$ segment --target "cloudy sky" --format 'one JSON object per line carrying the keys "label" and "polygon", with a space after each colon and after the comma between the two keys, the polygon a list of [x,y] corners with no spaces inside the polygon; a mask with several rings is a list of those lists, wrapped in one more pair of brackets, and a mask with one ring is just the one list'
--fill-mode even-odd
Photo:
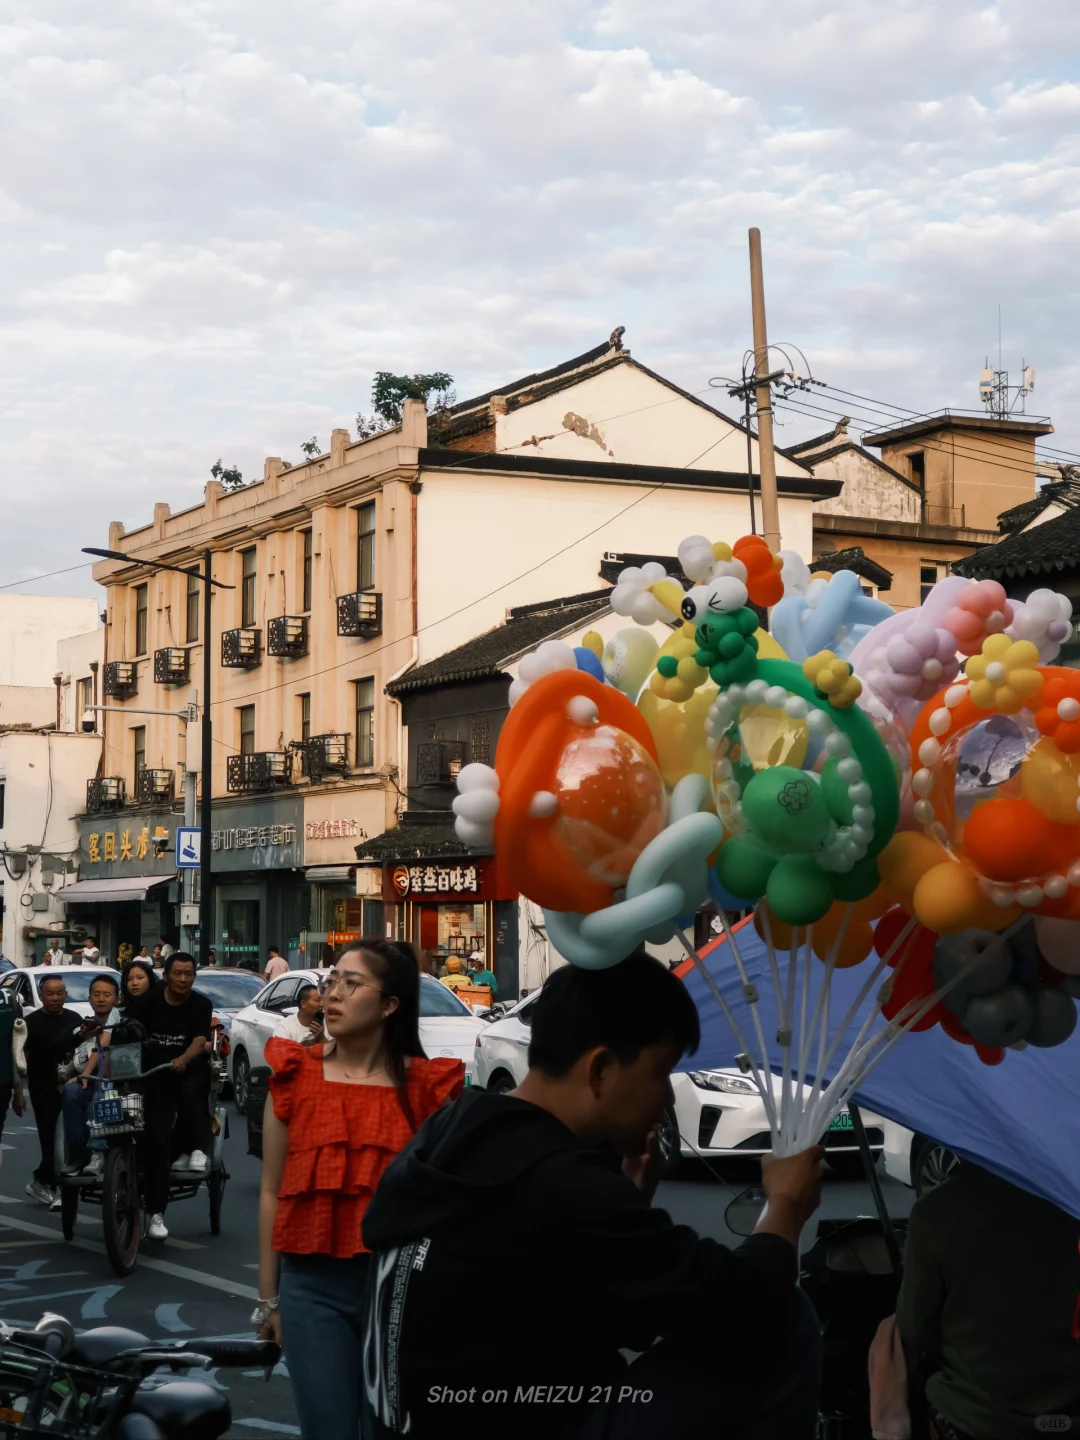
{"label": "cloudy sky", "polygon": [[[633,354],[695,391],[738,366],[749,337],[746,227],[763,229],[771,338],[800,344],[816,373],[834,385],[911,409],[974,405],[978,369],[996,345],[1000,302],[1005,364],[1039,368],[1034,405],[1059,427],[1050,443],[1080,452],[1080,303],[1080,9],[1073,0],[976,4],[963,0],[794,0],[772,7],[652,0],[305,0],[0,0],[0,443],[5,507],[0,532],[0,584],[78,564],[81,544],[105,543],[109,519],[148,520],[154,500],[193,504],[218,456],[253,478],[268,453],[299,460],[299,444],[366,409],[374,370],[449,370],[461,397],[589,348],[622,323]],[[86,570],[35,584],[37,592],[93,593]],[[780,434],[789,441],[827,426],[804,417]]]}

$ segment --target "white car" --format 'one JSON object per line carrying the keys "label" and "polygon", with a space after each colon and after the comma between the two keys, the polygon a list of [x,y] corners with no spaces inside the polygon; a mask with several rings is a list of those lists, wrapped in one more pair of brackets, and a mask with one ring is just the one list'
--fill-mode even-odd
{"label": "white car", "polygon": [[[658,1136],[671,1170],[683,1157],[760,1156],[772,1150],[765,1107],[751,1080],[735,1068],[673,1072],[674,1111],[666,1113]],[[513,1089],[526,1075],[532,1008],[540,995],[538,991],[520,1002],[501,1019],[491,1022],[476,1039],[476,1084],[498,1093]],[[842,1173],[861,1174],[862,1165],[850,1115],[845,1111],[838,1116],[824,1142],[830,1166]],[[883,1145],[883,1118],[864,1110],[863,1117],[872,1153],[879,1155]],[[779,1102],[781,1081],[774,1075],[774,1091]]]}
{"label": "white car", "polygon": [[959,1157],[942,1144],[887,1119],[884,1123],[884,1144],[885,1166],[888,1175],[915,1189],[916,1195],[920,1196],[949,1178],[959,1163]]}
{"label": "white car", "polygon": [[39,988],[41,981],[47,978],[63,978],[67,989],[66,1007],[87,1019],[93,1014],[88,998],[90,986],[94,979],[104,974],[114,976],[119,984],[120,974],[112,967],[82,966],[33,966],[5,972],[0,979],[0,988],[15,992],[24,1015],[39,1007],[41,1002]]}
{"label": "white car", "polygon": [[[264,1048],[283,1018],[296,1012],[296,992],[302,984],[321,984],[327,973],[316,970],[294,970],[266,985],[252,1002],[233,1015],[228,1072],[237,1108],[243,1115],[247,1101],[249,1079],[252,1069],[265,1065]],[[478,1033],[486,1027],[454,993],[431,976],[421,976],[419,1033],[425,1052],[429,1057],[451,1057],[465,1062],[465,1085],[473,1084],[475,1046]]]}

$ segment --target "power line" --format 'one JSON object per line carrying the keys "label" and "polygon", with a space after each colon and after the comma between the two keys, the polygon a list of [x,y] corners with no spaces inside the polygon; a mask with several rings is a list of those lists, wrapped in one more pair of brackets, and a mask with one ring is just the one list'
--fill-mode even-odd
{"label": "power line", "polygon": [[78,570],[87,568],[95,562],[91,561],[51,572],[0,585],[0,590],[10,589],[22,585],[35,583],[38,581],[69,573]]}

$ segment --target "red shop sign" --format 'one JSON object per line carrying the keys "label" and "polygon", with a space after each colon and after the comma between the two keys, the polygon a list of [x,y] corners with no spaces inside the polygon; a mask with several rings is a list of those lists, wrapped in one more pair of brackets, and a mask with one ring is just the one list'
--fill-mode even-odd
{"label": "red shop sign", "polygon": [[413,901],[443,903],[479,901],[515,898],[511,893],[503,894],[499,887],[495,863],[491,857],[458,860],[410,861],[383,868],[383,897],[388,902]]}

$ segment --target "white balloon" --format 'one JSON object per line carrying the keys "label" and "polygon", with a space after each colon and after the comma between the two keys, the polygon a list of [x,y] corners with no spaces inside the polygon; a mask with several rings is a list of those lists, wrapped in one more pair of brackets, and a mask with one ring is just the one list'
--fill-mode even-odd
{"label": "white balloon", "polygon": [[478,822],[490,822],[499,812],[500,798],[496,791],[489,790],[473,790],[455,797],[452,807],[455,814],[467,820]]}
{"label": "white balloon", "polygon": [[457,788],[460,795],[479,789],[499,792],[500,780],[496,771],[490,766],[475,761],[463,767],[457,778]]}

